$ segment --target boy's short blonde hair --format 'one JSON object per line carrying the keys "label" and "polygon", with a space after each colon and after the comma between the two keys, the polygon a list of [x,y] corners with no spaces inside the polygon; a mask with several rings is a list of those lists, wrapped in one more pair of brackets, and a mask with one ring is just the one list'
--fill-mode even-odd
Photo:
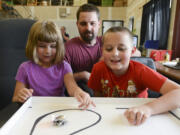
{"label": "boy's short blonde hair", "polygon": [[39,61],[38,55],[36,51],[38,41],[47,42],[56,42],[56,56],[52,64],[54,65],[55,64],[61,63],[64,59],[65,52],[64,45],[60,31],[57,25],[52,21],[48,21],[50,20],[46,21],[39,21],[33,24],[33,26],[31,27],[26,46],[26,55],[29,59],[33,61],[37,64],[41,63]]}
{"label": "boy's short blonde hair", "polygon": [[104,34],[102,38],[102,42],[104,45],[104,41],[105,39],[107,34],[111,33],[120,32],[124,32],[128,34],[131,42],[132,42],[132,47],[133,45],[133,34],[132,33],[128,28],[124,27],[116,26],[112,26],[114,27],[109,28]]}

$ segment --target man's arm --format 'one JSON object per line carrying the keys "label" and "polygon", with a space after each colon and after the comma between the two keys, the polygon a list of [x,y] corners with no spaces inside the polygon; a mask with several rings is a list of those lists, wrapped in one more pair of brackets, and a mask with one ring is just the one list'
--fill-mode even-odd
{"label": "man's arm", "polygon": [[90,73],[86,71],[81,71],[83,72],[78,72],[73,74],[74,77],[76,81],[83,80],[87,82],[88,81],[91,74],[92,73]]}

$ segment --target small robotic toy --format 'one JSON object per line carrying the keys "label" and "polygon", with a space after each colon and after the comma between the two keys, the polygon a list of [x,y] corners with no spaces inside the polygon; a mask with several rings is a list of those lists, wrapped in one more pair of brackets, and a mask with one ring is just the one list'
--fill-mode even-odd
{"label": "small robotic toy", "polygon": [[66,122],[64,115],[60,115],[54,118],[56,119],[53,120],[53,124],[56,126],[61,126],[65,124]]}

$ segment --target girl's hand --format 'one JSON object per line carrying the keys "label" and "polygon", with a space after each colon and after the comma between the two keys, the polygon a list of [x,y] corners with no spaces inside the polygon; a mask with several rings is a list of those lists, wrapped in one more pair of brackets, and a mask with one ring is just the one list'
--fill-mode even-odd
{"label": "girl's hand", "polygon": [[151,110],[148,106],[144,105],[143,106],[130,108],[131,109],[126,110],[124,114],[127,119],[128,120],[130,124],[135,125],[139,125],[145,122],[145,120],[151,116]]}
{"label": "girl's hand", "polygon": [[78,101],[78,102],[82,103],[79,105],[79,109],[80,108],[86,109],[91,105],[95,107],[96,107],[95,103],[93,102],[89,94],[81,90],[77,90],[74,94],[74,96]]}
{"label": "girl's hand", "polygon": [[28,98],[32,96],[33,90],[33,89],[22,88],[21,91],[20,89],[16,97],[15,101],[18,102],[24,103]]}
{"label": "girl's hand", "polygon": [[79,88],[74,79],[74,77],[72,73],[67,73],[64,77],[64,82],[68,92],[70,96],[74,96],[80,103],[79,107],[85,109],[87,109],[88,108],[90,104],[94,106],[95,108],[95,104],[94,103],[90,97],[90,95],[82,90],[83,89]]}

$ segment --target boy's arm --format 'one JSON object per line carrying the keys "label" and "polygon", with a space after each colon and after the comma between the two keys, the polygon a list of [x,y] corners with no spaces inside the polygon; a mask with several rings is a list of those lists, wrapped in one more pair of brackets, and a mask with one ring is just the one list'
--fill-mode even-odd
{"label": "boy's arm", "polygon": [[154,100],[153,101],[138,107],[134,107],[129,109],[125,112],[125,115],[128,120],[131,124],[138,125],[143,123],[146,119],[152,115],[158,114],[169,111],[170,110],[174,109],[178,107],[180,107],[180,85],[179,85],[176,83],[167,79],[162,86],[160,90],[160,92],[164,95]]}
{"label": "boy's arm", "polygon": [[174,108],[180,107],[180,85],[179,85],[176,83],[168,79],[167,79],[162,86],[160,90],[160,93],[164,95],[162,96],[151,103],[147,104],[149,106],[152,108],[152,115],[155,114],[157,114],[168,111],[169,110],[176,109]]}

